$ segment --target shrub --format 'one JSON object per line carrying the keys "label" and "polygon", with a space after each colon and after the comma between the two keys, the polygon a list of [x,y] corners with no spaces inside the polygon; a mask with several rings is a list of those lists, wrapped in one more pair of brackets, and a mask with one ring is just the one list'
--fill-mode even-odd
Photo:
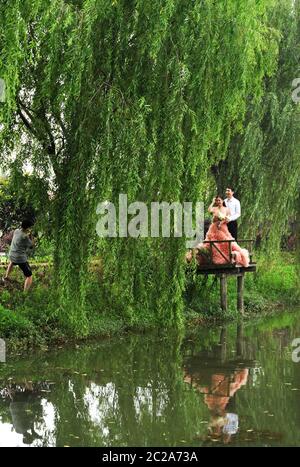
{"label": "shrub", "polygon": [[18,312],[9,310],[0,305],[0,334],[2,338],[15,337],[19,338],[26,337],[30,335],[34,334],[34,328],[32,324],[28,319]]}

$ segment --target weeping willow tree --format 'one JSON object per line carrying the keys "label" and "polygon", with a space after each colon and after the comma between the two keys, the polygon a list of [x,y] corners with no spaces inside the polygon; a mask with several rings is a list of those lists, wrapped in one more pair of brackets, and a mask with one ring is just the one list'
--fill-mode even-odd
{"label": "weeping willow tree", "polygon": [[97,239],[95,233],[97,203],[107,199],[118,205],[119,193],[127,193],[128,202],[139,201],[193,202],[203,199],[209,186],[209,171],[227,156],[229,146],[241,131],[249,106],[258,107],[262,96],[264,79],[273,73],[277,54],[277,35],[270,23],[268,10],[274,2],[267,0],[193,0],[79,0],[27,1],[11,0],[0,5],[0,72],[7,85],[6,103],[1,107],[1,158],[9,165],[30,163],[35,174],[47,182],[54,201],[53,219],[55,281],[59,294],[60,318],[73,333],[84,334],[88,330],[86,289],[90,278],[88,266],[95,244],[103,265],[102,293],[97,306],[112,307],[132,325],[142,318],[164,325],[180,324],[182,320],[182,293],[185,281],[183,256],[185,251],[185,238],[133,238]]}
{"label": "weeping willow tree", "polygon": [[269,9],[267,14],[269,27],[276,31],[279,39],[279,53],[276,71],[271,77],[266,77],[264,81],[264,94],[262,100],[258,102],[252,101],[247,107],[247,113],[243,131],[232,138],[225,158],[211,168],[219,190],[223,190],[227,183],[234,185],[242,202],[244,215],[242,224],[245,231],[253,237],[260,230],[266,247],[277,252],[280,245],[280,241],[289,221],[296,215],[300,184],[300,154],[299,150],[300,120],[300,106],[292,100],[293,89],[292,84],[293,80],[299,77],[300,41],[300,0],[280,0]]}

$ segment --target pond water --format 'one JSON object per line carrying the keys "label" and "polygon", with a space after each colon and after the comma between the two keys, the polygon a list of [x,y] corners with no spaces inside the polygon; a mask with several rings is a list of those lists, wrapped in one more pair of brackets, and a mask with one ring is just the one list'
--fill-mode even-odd
{"label": "pond water", "polygon": [[191,334],[183,338],[175,335],[163,336],[156,333],[129,336],[47,352],[8,361],[0,364],[0,446],[213,446],[217,445],[250,446],[300,446],[300,364],[292,361],[292,340],[300,336],[300,313],[286,312],[278,316],[250,324],[241,323],[222,328],[209,329],[195,328]]}

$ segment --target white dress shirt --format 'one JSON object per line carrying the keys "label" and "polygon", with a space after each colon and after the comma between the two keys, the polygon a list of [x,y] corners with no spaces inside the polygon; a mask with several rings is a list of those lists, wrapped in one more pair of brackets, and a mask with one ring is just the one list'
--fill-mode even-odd
{"label": "white dress shirt", "polygon": [[231,199],[227,198],[225,200],[225,204],[230,210],[231,215],[230,216],[230,221],[234,221],[238,219],[241,215],[241,210],[240,201],[237,199],[233,197]]}

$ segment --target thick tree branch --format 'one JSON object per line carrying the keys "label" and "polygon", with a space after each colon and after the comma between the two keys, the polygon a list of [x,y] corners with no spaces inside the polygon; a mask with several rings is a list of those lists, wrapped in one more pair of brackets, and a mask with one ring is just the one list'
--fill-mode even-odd
{"label": "thick tree branch", "polygon": [[38,134],[32,125],[26,117],[23,112],[22,109],[19,108],[18,110],[18,114],[28,131],[32,133],[37,139],[39,139],[39,135]]}

